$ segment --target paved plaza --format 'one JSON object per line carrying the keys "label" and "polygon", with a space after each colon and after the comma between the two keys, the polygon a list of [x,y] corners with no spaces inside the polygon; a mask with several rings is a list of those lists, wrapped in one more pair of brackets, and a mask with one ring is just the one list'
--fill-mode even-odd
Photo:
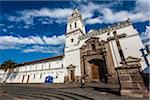
{"label": "paved plaza", "polygon": [[50,86],[50,84],[44,85],[39,84],[35,85],[30,85],[8,84],[2,85],[1,83],[1,90],[0,97],[1,95],[1,100],[148,100],[148,98],[133,98],[124,96],[120,96],[118,90],[117,86],[108,86],[110,85],[104,86],[99,86],[99,87],[95,84],[93,87],[92,84],[85,85],[85,87],[81,88],[80,89],[79,84],[69,84],[65,85],[59,84]]}

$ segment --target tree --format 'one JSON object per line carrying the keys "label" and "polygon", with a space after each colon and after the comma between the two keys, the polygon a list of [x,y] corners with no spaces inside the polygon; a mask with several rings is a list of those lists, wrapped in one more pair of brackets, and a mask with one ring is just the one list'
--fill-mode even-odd
{"label": "tree", "polygon": [[[10,77],[10,75],[13,71],[13,70],[17,64],[17,63],[12,60],[9,60],[5,61],[1,64],[0,69],[4,69],[5,73],[4,77],[3,75],[4,82],[5,84],[6,80]],[[8,69],[8,73],[7,71]]]}
{"label": "tree", "polygon": [[3,69],[4,69],[5,73],[7,70],[11,71],[9,70],[13,70],[13,68],[18,64],[12,60],[7,60],[9,61],[5,61],[2,63],[0,68]]}

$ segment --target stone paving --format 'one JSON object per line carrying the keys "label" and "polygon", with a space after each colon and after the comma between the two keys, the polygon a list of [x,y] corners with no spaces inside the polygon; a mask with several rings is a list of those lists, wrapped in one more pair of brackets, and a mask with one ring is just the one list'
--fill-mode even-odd
{"label": "stone paving", "polygon": [[[125,96],[120,96],[118,92],[117,93],[117,88],[113,90],[109,87],[108,88],[104,86],[102,87],[97,87],[96,85],[92,86],[94,87],[86,86],[83,88],[78,87],[77,85],[73,87],[73,85],[71,88],[71,85],[67,87],[65,85],[65,88],[62,88],[64,86],[60,86],[61,88],[56,88],[48,87],[48,85],[28,85],[23,85],[19,84],[15,85],[11,84],[7,84],[5,85],[1,85],[1,89],[3,94],[8,94],[6,95],[1,95],[1,100],[9,100],[10,96],[15,98],[10,100],[148,100],[148,98],[133,98]],[[88,85],[90,85],[89,83]],[[115,88],[114,86],[113,88]]]}

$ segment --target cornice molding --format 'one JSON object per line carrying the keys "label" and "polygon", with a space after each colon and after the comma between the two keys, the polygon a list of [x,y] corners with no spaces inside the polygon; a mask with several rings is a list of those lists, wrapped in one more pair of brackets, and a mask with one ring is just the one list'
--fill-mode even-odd
{"label": "cornice molding", "polygon": [[132,25],[132,21],[129,19],[123,22],[120,22],[107,27],[99,30],[94,30],[90,32],[87,34],[83,35],[79,37],[79,41],[83,40],[84,39],[85,39],[98,35],[108,32],[118,29]]}

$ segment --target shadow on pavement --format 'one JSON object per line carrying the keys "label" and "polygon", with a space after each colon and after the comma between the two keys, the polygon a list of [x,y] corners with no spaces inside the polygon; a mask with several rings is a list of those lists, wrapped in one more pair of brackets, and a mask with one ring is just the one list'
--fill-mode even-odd
{"label": "shadow on pavement", "polygon": [[118,89],[114,90],[116,89],[107,88],[95,87],[94,86],[94,90],[104,92],[110,93],[116,95],[121,96],[119,89],[117,90]]}

